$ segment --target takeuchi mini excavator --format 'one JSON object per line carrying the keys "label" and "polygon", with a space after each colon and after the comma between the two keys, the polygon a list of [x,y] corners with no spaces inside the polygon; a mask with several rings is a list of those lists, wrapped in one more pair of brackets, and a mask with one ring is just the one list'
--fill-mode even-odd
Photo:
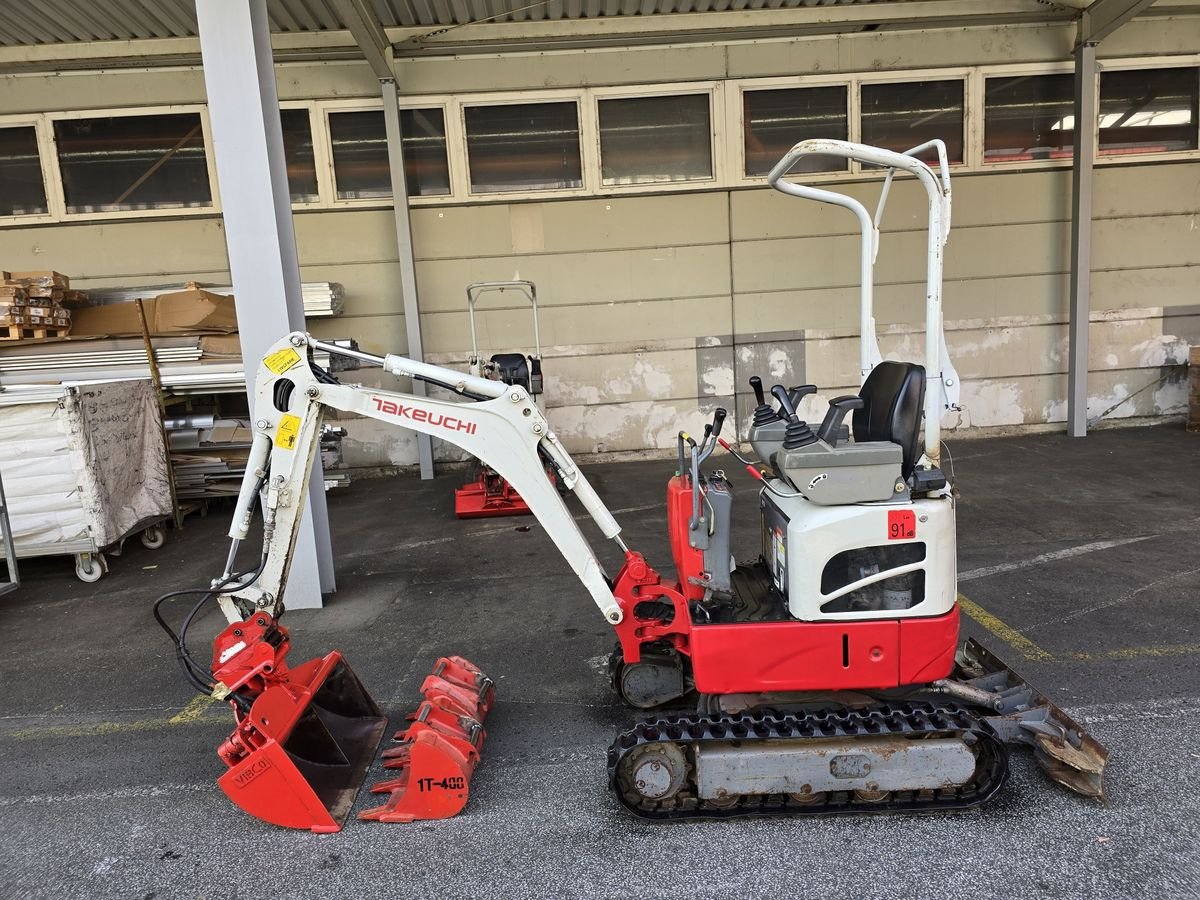
{"label": "takeuchi mini excavator", "polygon": [[[1066,714],[976,642],[959,647],[954,495],[939,462],[941,416],[956,403],[957,379],[944,350],[941,297],[942,253],[949,231],[951,194],[944,147],[937,141],[900,153],[842,141],[808,140],[793,147],[769,175],[771,186],[792,196],[841,206],[856,215],[862,239],[861,386],[857,394],[834,398],[814,428],[797,411],[817,388],[753,385],[758,398],[748,438],[760,461],[741,460],[760,488],[761,547],[731,547],[732,492],[726,474],[705,467],[717,447],[738,452],[720,437],[726,412],[719,409],[699,440],[680,432],[677,471],[667,484],[666,517],[675,574],[669,578],[621,540],[621,528],[552,431],[528,389],[392,355],[377,358],[293,332],[276,343],[258,367],[253,444],[233,523],[227,569],[211,587],[230,623],[215,642],[211,670],[186,653],[186,627],[176,640],[185,671],[198,689],[231,702],[237,727],[219,751],[229,768],[220,783],[237,806],[269,822],[327,832],[341,827],[387,723],[338,652],[288,670],[283,592],[325,409],[350,412],[448,439],[490,466],[519,492],[617,635],[610,671],[616,692],[632,707],[657,712],[615,737],[607,755],[609,783],[618,802],[637,816],[656,819],[940,810],[975,806],[994,796],[1007,779],[1009,746],[1026,745],[1050,778],[1081,794],[1100,798],[1107,752]],[[423,685],[425,700],[389,752],[402,775],[381,787],[391,798],[360,816],[393,822],[447,815],[462,808],[495,692],[487,676],[452,656]],[[882,359],[876,342],[871,286],[879,223],[894,175],[915,175],[929,200],[926,338],[922,364]],[[810,155],[834,156],[887,170],[874,218],[856,199],[784,179],[797,160]],[[450,402],[340,383],[312,362],[313,351],[341,354],[451,390],[466,402]],[[606,572],[546,473],[544,459],[624,558],[618,572]],[[256,503],[263,509],[262,561],[249,573],[236,572],[237,547],[248,535]],[[918,158],[937,154],[936,169]]]}

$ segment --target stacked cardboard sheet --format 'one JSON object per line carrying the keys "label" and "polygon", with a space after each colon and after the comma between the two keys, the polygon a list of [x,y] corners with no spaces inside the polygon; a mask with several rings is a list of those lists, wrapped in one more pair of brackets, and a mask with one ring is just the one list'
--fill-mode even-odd
{"label": "stacked cardboard sheet", "polygon": [[[137,299],[150,300],[158,297],[164,293],[175,293],[198,287],[213,294],[233,295],[233,288],[229,285],[205,285],[194,282],[135,288],[100,288],[92,290],[90,294],[93,300],[103,304],[109,304],[132,301]],[[340,283],[320,282],[304,282],[301,287],[305,314],[307,318],[327,317],[341,315],[344,309],[344,288]]]}

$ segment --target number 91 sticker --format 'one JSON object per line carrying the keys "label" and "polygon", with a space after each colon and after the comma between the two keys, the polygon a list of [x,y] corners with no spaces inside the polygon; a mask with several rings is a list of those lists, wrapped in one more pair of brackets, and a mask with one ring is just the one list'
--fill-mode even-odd
{"label": "number 91 sticker", "polygon": [[889,510],[888,515],[888,540],[910,540],[916,538],[916,516],[913,510]]}

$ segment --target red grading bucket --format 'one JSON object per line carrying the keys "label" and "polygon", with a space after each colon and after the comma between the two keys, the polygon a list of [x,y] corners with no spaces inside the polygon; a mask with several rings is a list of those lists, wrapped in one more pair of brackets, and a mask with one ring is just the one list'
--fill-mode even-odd
{"label": "red grading bucket", "polygon": [[385,768],[400,770],[400,776],[376,784],[370,789],[374,793],[391,793],[384,805],[360,812],[359,819],[403,823],[419,820],[448,818],[460,812],[467,803],[471,776],[479,762],[485,734],[482,724],[494,702],[493,682],[471,663],[460,657],[441,658],[421,687],[425,699],[414,713],[407,717],[412,724],[394,735],[399,745],[384,752]]}
{"label": "red grading bucket", "polygon": [[269,683],[255,699],[248,714],[240,714],[236,731],[217,751],[230,768],[218,781],[230,800],[247,813],[269,823],[321,833],[339,831],[347,817],[388,722],[338,651],[288,671],[279,655]]}

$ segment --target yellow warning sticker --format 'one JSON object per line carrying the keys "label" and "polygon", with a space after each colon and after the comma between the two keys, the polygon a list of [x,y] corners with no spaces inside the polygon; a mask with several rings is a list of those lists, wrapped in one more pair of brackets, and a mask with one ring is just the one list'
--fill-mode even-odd
{"label": "yellow warning sticker", "polygon": [[300,427],[300,418],[290,414],[284,414],[281,419],[276,431],[275,444],[281,448],[290,450],[295,447]]}
{"label": "yellow warning sticker", "polygon": [[266,356],[263,361],[267,368],[277,374],[282,374],[297,364],[301,358],[299,354],[293,348],[284,348]]}

